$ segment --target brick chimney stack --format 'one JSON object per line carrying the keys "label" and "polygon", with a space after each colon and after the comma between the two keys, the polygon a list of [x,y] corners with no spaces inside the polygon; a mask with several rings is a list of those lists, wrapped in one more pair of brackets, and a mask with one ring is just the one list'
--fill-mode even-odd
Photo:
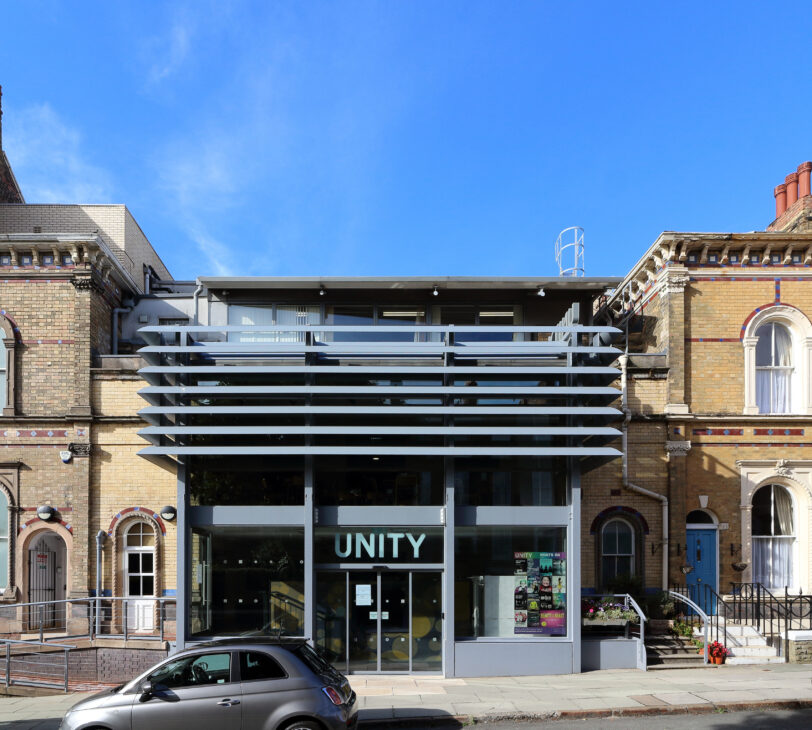
{"label": "brick chimney stack", "polygon": [[799,165],[796,171],[790,173],[785,177],[785,181],[774,188],[776,219],[767,227],[767,231],[778,231],[802,233],[812,232],[812,193],[810,189],[810,175],[812,171],[812,162],[806,161]]}

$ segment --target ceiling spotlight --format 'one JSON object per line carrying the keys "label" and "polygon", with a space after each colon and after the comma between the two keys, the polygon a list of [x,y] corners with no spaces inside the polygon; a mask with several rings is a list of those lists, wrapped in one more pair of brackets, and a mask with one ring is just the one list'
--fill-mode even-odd
{"label": "ceiling spotlight", "polygon": [[439,294],[437,286],[435,285],[433,288],[433,294],[434,296],[438,296]]}
{"label": "ceiling spotlight", "polygon": [[539,287],[537,293],[537,295],[542,297],[545,296],[545,291],[543,287]]}
{"label": "ceiling spotlight", "polygon": [[324,296],[326,291],[323,285],[320,286],[320,290],[319,292],[320,296]]}

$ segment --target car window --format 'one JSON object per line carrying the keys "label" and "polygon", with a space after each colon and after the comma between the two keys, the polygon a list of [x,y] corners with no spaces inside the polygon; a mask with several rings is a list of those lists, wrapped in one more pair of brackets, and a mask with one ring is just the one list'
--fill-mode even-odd
{"label": "car window", "polygon": [[308,665],[308,667],[318,674],[326,672],[331,673],[337,671],[308,644],[303,644],[296,647],[293,652]]}
{"label": "car window", "polygon": [[240,652],[240,676],[242,681],[266,680],[283,678],[287,676],[285,672],[276,660],[267,654],[260,652]]}
{"label": "car window", "polygon": [[167,663],[151,674],[148,679],[156,689],[167,688],[167,689],[218,684],[224,684],[230,682],[230,664],[231,656],[228,652],[182,657]]}

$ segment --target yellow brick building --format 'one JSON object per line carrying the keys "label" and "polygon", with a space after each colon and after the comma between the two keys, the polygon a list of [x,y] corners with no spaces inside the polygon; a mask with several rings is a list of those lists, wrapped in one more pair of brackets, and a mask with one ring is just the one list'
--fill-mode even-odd
{"label": "yellow brick building", "polygon": [[777,189],[777,218],[766,231],[741,234],[663,233],[612,294],[596,308],[596,319],[622,327],[628,334],[628,352],[621,360],[624,384],[625,464],[613,463],[584,477],[583,540],[583,586],[602,591],[618,572],[632,572],[650,589],[673,584],[710,585],[722,595],[735,583],[759,582],[775,592],[807,590],[812,583],[812,542],[809,538],[812,491],[812,228],[809,162],[798,170],[799,185],[786,208]]}

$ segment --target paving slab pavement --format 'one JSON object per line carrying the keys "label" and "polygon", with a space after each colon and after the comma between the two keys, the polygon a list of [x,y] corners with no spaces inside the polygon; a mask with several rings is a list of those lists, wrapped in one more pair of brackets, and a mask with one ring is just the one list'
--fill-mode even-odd
{"label": "paving slab pavement", "polygon": [[[439,677],[351,676],[350,681],[359,698],[360,718],[367,727],[384,727],[394,721],[424,718],[443,718],[459,726],[474,719],[596,717],[687,711],[700,712],[716,708],[749,706],[765,709],[793,706],[812,707],[812,665],[775,664],[760,666],[729,666],[644,672],[633,670],[598,671],[575,675],[449,679]],[[55,730],[64,711],[89,693],[37,697],[0,697],[0,730]]]}

